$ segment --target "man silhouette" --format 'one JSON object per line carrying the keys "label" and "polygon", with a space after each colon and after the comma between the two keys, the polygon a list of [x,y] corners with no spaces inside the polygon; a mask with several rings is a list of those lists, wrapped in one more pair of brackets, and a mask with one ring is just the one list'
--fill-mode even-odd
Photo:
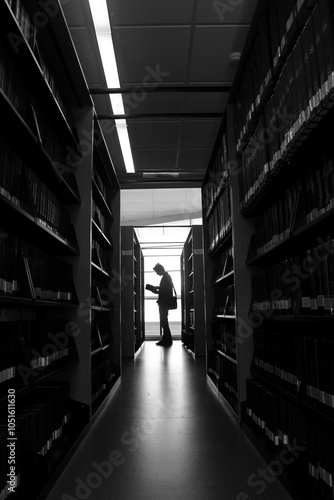
{"label": "man silhouette", "polygon": [[173,288],[174,288],[172,280],[169,274],[165,270],[163,266],[158,262],[153,269],[157,274],[157,275],[162,276],[159,287],[152,287],[151,291],[158,294],[158,298],[157,303],[159,307],[160,326],[163,330],[162,338],[159,342],[155,343],[160,346],[171,346],[173,342],[169,325],[168,320],[168,312],[172,301],[173,295]]}

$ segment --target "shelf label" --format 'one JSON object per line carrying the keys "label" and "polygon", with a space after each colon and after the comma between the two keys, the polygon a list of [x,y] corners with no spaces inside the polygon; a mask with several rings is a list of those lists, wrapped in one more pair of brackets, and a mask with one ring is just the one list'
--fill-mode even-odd
{"label": "shelf label", "polygon": [[197,255],[203,255],[203,249],[194,249],[194,254]]}
{"label": "shelf label", "polygon": [[122,255],[126,256],[129,255],[131,256],[133,254],[132,250],[122,250]]}

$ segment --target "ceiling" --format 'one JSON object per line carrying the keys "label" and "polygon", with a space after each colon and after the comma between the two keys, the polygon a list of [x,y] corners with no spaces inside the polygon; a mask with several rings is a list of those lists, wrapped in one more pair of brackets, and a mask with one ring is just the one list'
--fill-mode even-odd
{"label": "ceiling", "polygon": [[[135,173],[127,174],[120,149],[102,65],[89,7],[88,0],[62,0],[63,9],[96,109],[122,189],[135,189],[139,198],[143,199],[143,193],[137,193],[141,189],[200,187],[218,135],[222,114],[226,105],[236,70],[229,62],[229,53],[242,52],[256,5],[258,0],[107,0],[118,69],[135,169]],[[169,200],[173,202],[173,196],[169,193]]]}
{"label": "ceiling", "polygon": [[201,193],[200,188],[174,188],[171,193],[171,189],[153,188],[155,189],[127,189],[121,190],[121,225],[143,226],[155,224],[167,224],[173,221],[187,221],[195,219],[199,219],[202,217],[201,206]]}

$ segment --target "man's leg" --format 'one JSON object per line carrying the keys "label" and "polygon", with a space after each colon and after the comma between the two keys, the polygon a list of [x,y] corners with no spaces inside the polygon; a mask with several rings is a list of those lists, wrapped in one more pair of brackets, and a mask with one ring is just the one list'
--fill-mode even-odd
{"label": "man's leg", "polygon": [[159,346],[160,342],[162,343],[172,343],[172,339],[171,332],[169,327],[168,318],[168,309],[166,308],[161,307],[159,308],[160,318],[160,323],[163,330],[163,333],[161,341],[157,343]]}

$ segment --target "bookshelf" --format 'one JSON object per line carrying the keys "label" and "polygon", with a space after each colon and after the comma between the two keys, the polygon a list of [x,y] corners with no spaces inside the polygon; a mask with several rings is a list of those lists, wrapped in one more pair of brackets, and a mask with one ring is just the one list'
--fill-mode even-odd
{"label": "bookshelf", "polygon": [[184,346],[196,356],[205,356],[204,299],[203,255],[202,226],[193,226],[190,230],[185,242],[181,256],[181,320],[182,324],[181,331],[181,340]]}
{"label": "bookshelf", "polygon": [[91,222],[92,239],[91,252],[91,312],[92,316],[91,339],[91,381],[92,413],[95,414],[120,377],[121,371],[120,324],[120,298],[121,294],[120,269],[120,188],[116,174],[104,140],[101,128],[95,116],[94,119],[94,145],[93,149]]}
{"label": "bookshelf", "polygon": [[[56,0],[51,14],[48,4],[32,1],[0,1],[0,98],[2,113],[0,128],[0,319],[0,442],[6,443],[9,430],[15,434],[15,462],[11,474],[15,491],[8,498],[44,498],[82,438],[89,430],[92,420],[105,397],[120,375],[120,321],[119,186],[94,115],[93,104],[60,6]],[[102,358],[115,376],[99,399],[94,398],[95,358],[92,348],[98,323],[104,350]],[[94,167],[99,171],[108,192],[111,213],[103,212],[108,221],[105,231],[100,230],[91,214],[94,202],[102,212],[105,208],[93,180]],[[99,294],[105,301],[107,289],[113,298],[113,305],[109,308],[95,302],[93,280],[103,277],[104,288]],[[0,496],[6,496],[8,458],[6,446],[1,446]],[[95,268],[94,241],[109,252],[107,271]],[[13,426],[8,430],[7,419],[9,399]],[[43,28],[34,25],[43,18]]]}
{"label": "bookshelf", "polygon": [[[206,268],[209,274],[214,267],[212,260],[231,245],[233,255],[236,334],[236,365],[237,389],[235,403],[240,424],[268,462],[279,464],[279,478],[295,499],[326,500],[333,497],[333,357],[332,323],[333,319],[333,237],[331,229],[333,210],[333,141],[331,131],[333,126],[334,12],[330,1],[290,2],[271,0],[259,2],[240,63],[222,128],[203,188],[203,213],[206,217]],[[229,212],[225,206],[211,224],[221,192],[219,177],[215,172],[215,162],[223,158],[219,173],[230,190],[230,234],[219,236]],[[211,380],[219,379],[217,355],[212,360]],[[208,360],[212,356],[214,337],[211,326],[208,337]],[[212,297],[211,287],[206,286],[207,296]],[[233,279],[226,274],[226,283]]]}
{"label": "bookshelf", "polygon": [[[205,257],[204,261],[205,277],[205,313],[207,373],[208,381],[220,398],[238,421],[241,422],[241,402],[245,399],[247,379],[249,375],[252,355],[252,330],[246,323],[250,294],[249,290],[250,280],[245,263],[248,247],[252,232],[252,226],[240,215],[237,177],[234,170],[237,164],[234,137],[228,131],[233,129],[233,114],[229,104],[213,154],[202,186],[204,240]],[[237,332],[242,332],[243,338],[238,340]]]}
{"label": "bookshelf", "polygon": [[122,291],[122,356],[134,358],[138,355],[145,341],[144,295],[144,260],[141,248],[135,231],[132,226],[121,226],[121,262],[123,282]]}

